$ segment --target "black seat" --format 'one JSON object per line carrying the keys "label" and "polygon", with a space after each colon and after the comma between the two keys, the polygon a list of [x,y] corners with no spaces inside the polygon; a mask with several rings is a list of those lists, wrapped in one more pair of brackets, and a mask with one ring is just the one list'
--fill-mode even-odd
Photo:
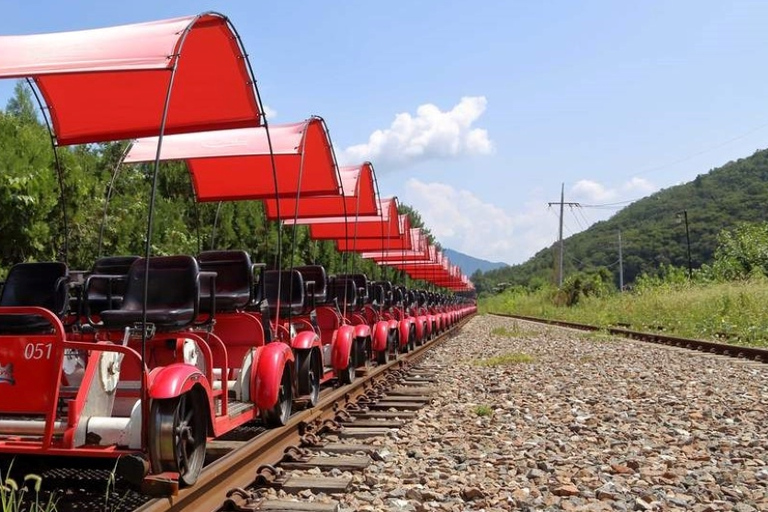
{"label": "black seat", "polygon": [[326,302],[327,290],[327,275],[324,267],[320,265],[307,265],[294,267],[294,270],[300,271],[306,287],[306,298],[311,300],[315,304],[320,304]]}
{"label": "black seat", "polygon": [[348,274],[341,274],[337,275],[338,278],[347,279],[351,279],[354,283],[357,290],[357,300],[360,304],[364,304],[369,301],[368,292],[368,280],[366,275],[361,273],[352,273]]}
{"label": "black seat", "polygon": [[271,318],[278,314],[277,304],[279,299],[280,304],[279,311],[280,316],[298,315],[304,313],[305,301],[304,281],[302,275],[299,271],[295,270],[268,270],[264,272],[263,279],[263,287],[266,301]]}
{"label": "black seat", "polygon": [[398,307],[403,307],[405,299],[405,288],[401,286],[396,286],[393,290],[392,300],[392,304]]}
{"label": "black seat", "polygon": [[[216,311],[233,311],[243,309],[251,303],[253,296],[253,269],[250,257],[247,252],[238,250],[223,250],[219,251],[204,251],[198,255],[200,271],[215,272],[215,299]],[[200,284],[200,310],[208,312],[211,310],[211,279],[202,278]]]}
{"label": "black seat", "polygon": [[[15,264],[10,270],[0,294],[0,306],[36,306],[46,308],[62,319],[66,313],[68,305],[68,295],[69,273],[66,264],[59,262],[34,262]],[[49,332],[53,329],[48,321],[38,315],[0,315],[0,332],[7,334],[23,334]]]}
{"label": "black seat", "polygon": [[329,279],[327,297],[328,302],[336,303],[340,307],[352,308],[357,306],[358,297],[356,284],[354,279],[336,276]]}
{"label": "black seat", "polygon": [[391,307],[392,303],[392,299],[393,287],[391,281],[375,281],[373,285],[381,287],[381,291],[382,295],[381,300],[379,304],[384,307],[387,308]]}
{"label": "black seat", "polygon": [[368,291],[368,303],[378,307],[385,305],[386,300],[384,287],[380,283],[374,282],[369,282]]}
{"label": "black seat", "polygon": [[106,309],[118,309],[122,303],[127,285],[127,276],[131,266],[140,257],[136,256],[110,256],[100,258],[95,262],[90,275],[85,282],[83,295],[88,313],[99,313]]}
{"label": "black seat", "polygon": [[[147,322],[153,324],[158,331],[165,331],[177,329],[190,325],[196,319],[199,309],[199,267],[197,261],[191,256],[180,255],[174,256],[150,257],[149,262],[149,275],[147,293],[147,309],[146,314]],[[130,267],[124,299],[120,308],[102,311],[101,318],[106,328],[119,329],[142,322],[143,316],[144,287],[146,271],[146,260],[140,257]]]}

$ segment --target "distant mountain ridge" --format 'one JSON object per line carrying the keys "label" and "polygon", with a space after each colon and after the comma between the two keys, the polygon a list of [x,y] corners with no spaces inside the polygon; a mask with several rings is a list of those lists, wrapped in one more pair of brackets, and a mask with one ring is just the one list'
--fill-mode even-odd
{"label": "distant mountain ridge", "polygon": [[452,264],[458,265],[462,270],[465,275],[470,276],[479,269],[482,272],[486,272],[510,266],[508,264],[501,262],[493,262],[468,255],[448,248],[444,248],[443,251],[450,260]]}

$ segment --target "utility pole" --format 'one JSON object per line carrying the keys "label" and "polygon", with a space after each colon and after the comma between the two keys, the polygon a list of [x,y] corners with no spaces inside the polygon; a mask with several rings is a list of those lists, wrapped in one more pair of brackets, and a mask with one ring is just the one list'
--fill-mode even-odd
{"label": "utility pole", "polygon": [[619,229],[618,234],[618,238],[619,260],[619,270],[620,288],[620,292],[623,292],[624,286],[623,264],[622,249],[622,243],[621,232]]}
{"label": "utility pole", "polygon": [[548,206],[558,205],[560,206],[559,225],[559,235],[558,239],[559,243],[559,260],[558,283],[558,287],[561,288],[563,283],[563,268],[564,256],[563,233],[563,217],[564,205],[580,207],[580,204],[576,202],[564,202],[564,182],[561,185],[561,197],[559,202],[549,202]]}
{"label": "utility pole", "polygon": [[686,237],[687,251],[688,274],[689,282],[692,278],[692,274],[691,251],[690,243],[689,228],[687,210],[684,209],[678,212],[677,213],[678,222],[684,219]]}

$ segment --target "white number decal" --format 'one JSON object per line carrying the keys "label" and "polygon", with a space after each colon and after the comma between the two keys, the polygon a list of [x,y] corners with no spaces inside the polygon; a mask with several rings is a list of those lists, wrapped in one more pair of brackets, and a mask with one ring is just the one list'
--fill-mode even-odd
{"label": "white number decal", "polygon": [[52,351],[52,343],[30,343],[25,346],[24,353],[24,359],[31,360],[50,359]]}

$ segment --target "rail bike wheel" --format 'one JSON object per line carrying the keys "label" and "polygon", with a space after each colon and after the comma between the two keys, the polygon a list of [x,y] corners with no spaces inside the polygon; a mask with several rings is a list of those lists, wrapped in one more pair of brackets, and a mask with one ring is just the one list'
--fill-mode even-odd
{"label": "rail bike wheel", "polygon": [[387,336],[387,340],[385,349],[383,351],[377,352],[377,364],[385,364],[394,359],[392,358],[396,358],[396,337],[394,332],[390,331]]}
{"label": "rail bike wheel", "polygon": [[347,367],[344,369],[339,371],[338,378],[341,384],[351,384],[354,380],[356,376],[356,368],[358,357],[358,344],[356,340],[352,342]]}
{"label": "rail bike wheel", "polygon": [[312,407],[316,406],[319,400],[320,388],[320,381],[322,369],[318,354],[316,350],[303,350],[298,355],[298,386],[299,394],[303,396],[308,396],[308,402],[307,407]]}
{"label": "rail bike wheel", "polygon": [[269,427],[277,427],[285,425],[288,421],[292,412],[293,391],[292,386],[290,369],[286,365],[282,375],[276,404],[271,409],[261,409],[261,416],[265,424]]}
{"label": "rail bike wheel", "polygon": [[398,356],[399,350],[399,333],[397,329],[395,329],[390,332],[388,339],[388,349],[390,352],[390,360],[396,360]]}
{"label": "rail bike wheel", "polygon": [[416,337],[417,337],[415,325],[412,325],[409,332],[410,333],[409,337],[408,350],[409,352],[415,350],[416,348]]}
{"label": "rail bike wheel", "polygon": [[153,400],[150,413],[149,431],[150,447],[149,445],[150,458],[153,462],[153,467],[161,471],[170,471],[179,473],[179,485],[190,486],[196,482],[204,463],[205,458],[207,431],[207,405],[202,394],[193,390],[173,398]]}

